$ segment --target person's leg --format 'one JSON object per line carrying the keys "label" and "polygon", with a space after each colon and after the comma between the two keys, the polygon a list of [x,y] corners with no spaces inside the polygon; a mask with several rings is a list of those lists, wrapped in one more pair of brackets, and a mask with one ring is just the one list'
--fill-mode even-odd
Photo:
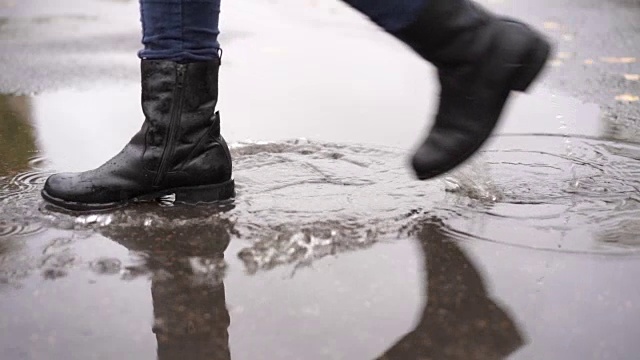
{"label": "person's leg", "polygon": [[363,13],[388,32],[409,46],[422,57],[437,66],[441,87],[441,94],[439,108],[431,131],[412,157],[412,165],[418,178],[424,180],[443,174],[462,163],[477,151],[491,134],[500,116],[511,90],[525,91],[542,70],[550,53],[551,46],[544,37],[524,24],[517,21],[495,16],[469,0],[343,0]]}
{"label": "person's leg", "polygon": [[142,107],[145,119],[141,129],[119,154],[98,168],[87,172],[58,174],[52,175],[45,184],[42,195],[49,202],[69,210],[96,210],[116,207],[135,201],[150,201],[169,194],[175,194],[176,202],[195,203],[225,200],[235,196],[230,154],[226,143],[220,134],[220,120],[216,109],[218,90],[219,49],[217,40],[220,0],[141,0],[140,4],[143,27],[144,49],[140,52],[141,62]]}
{"label": "person's leg", "polygon": [[219,34],[218,28],[220,8],[220,0],[140,0],[140,9],[143,32],[142,42],[144,47],[139,53],[140,59],[177,61],[182,63],[214,60],[218,58],[219,44],[217,38]]}
{"label": "person's leg", "polygon": [[427,0],[343,0],[348,4],[371,19],[375,23],[388,32],[393,33],[409,26],[416,21],[421,11],[425,7]]}

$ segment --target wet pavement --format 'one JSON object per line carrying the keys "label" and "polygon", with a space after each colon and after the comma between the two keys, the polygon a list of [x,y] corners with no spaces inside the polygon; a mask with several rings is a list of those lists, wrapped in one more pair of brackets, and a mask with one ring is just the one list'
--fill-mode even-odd
{"label": "wet pavement", "polygon": [[232,145],[238,196],[233,206],[175,207],[170,200],[97,214],[62,214],[43,203],[38,192],[48,175],[56,171],[83,170],[99,165],[119,150],[140,125],[137,49],[140,32],[136,1],[0,1],[0,253],[0,359],[591,359],[638,359],[640,330],[640,192],[640,30],[638,1],[491,1],[489,7],[529,20],[555,40],[557,51],[549,69],[532,94],[514,96],[497,134],[478,157],[451,175],[428,183],[412,180],[405,158],[427,125],[424,118],[434,110],[438,87],[430,67],[354,13],[334,1],[228,1],[223,4],[221,90],[222,130]]}

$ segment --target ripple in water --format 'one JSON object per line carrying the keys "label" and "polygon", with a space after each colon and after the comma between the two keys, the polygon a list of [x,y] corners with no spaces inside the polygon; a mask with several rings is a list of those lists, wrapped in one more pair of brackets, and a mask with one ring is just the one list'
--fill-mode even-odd
{"label": "ripple in water", "polygon": [[491,186],[500,189],[501,197],[489,206],[480,207],[452,221],[450,225],[460,233],[493,241],[529,247],[580,252],[620,252],[637,251],[640,246],[640,241],[633,234],[640,226],[640,148],[637,144],[619,143],[596,139],[571,137],[571,151],[567,152],[564,137],[545,135],[500,136],[483,156],[491,171]]}
{"label": "ripple in water", "polygon": [[634,235],[640,227],[639,165],[640,146],[574,137],[571,152],[567,153],[565,139],[555,136],[522,135],[497,137],[491,148],[457,172],[435,181],[415,181],[406,165],[406,152],[394,148],[326,143],[298,140],[270,143],[243,143],[232,146],[238,196],[233,204],[220,206],[176,207],[145,204],[94,215],[71,216],[37,208],[42,202],[38,193],[47,175],[37,170],[0,180],[0,205],[4,210],[0,218],[0,236],[30,233],[45,226],[59,229],[122,233],[129,229],[154,229],[155,241],[170,233],[192,234],[191,228],[206,232],[208,227],[221,224],[231,236],[245,240],[248,245],[238,254],[249,272],[253,272],[285,264],[304,265],[323,257],[366,247],[402,236],[416,223],[435,216],[441,219],[456,236],[498,242],[515,246],[558,251],[613,253],[637,252],[640,248]]}
{"label": "ripple in water", "polygon": [[32,170],[9,177],[0,178],[0,219],[0,237],[20,235],[29,235],[39,232],[43,226],[42,221],[43,215],[38,211],[39,197],[39,191],[44,184],[48,175],[42,168],[45,159],[41,157],[35,157],[28,162]]}

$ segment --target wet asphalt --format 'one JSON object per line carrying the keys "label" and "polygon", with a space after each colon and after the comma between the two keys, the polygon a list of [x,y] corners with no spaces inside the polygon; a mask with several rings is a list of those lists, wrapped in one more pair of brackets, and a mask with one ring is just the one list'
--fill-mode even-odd
{"label": "wet asphalt", "polygon": [[542,79],[530,93],[513,97],[498,133],[477,159],[447,178],[425,183],[412,180],[404,159],[426,127],[438,96],[433,68],[338,1],[224,1],[220,39],[224,49],[220,94],[223,134],[233,145],[238,198],[233,208],[186,208],[148,204],[97,215],[62,214],[44,205],[37,192],[51,172],[84,170],[98,165],[117,152],[140,125],[138,59],[140,31],[136,1],[0,0],[0,333],[0,359],[583,359],[638,359],[640,352],[640,238],[639,164],[640,154],[640,3],[636,0],[489,1],[490,9],[529,21],[553,40],[557,51]]}

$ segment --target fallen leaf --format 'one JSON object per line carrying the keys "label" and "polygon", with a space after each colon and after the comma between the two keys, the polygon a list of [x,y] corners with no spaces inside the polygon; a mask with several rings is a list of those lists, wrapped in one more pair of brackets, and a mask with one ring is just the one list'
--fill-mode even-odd
{"label": "fallen leaf", "polygon": [[627,80],[632,81],[640,81],[640,74],[624,74],[624,78]]}
{"label": "fallen leaf", "polygon": [[556,30],[560,28],[560,24],[556,22],[551,21],[547,21],[543,23],[543,27],[548,30]]}
{"label": "fallen leaf", "polygon": [[562,60],[558,59],[554,59],[549,61],[549,65],[550,65],[554,67],[558,67],[563,65],[564,64]]}
{"label": "fallen leaf", "polygon": [[594,60],[590,59],[586,59],[585,61],[584,59],[584,64],[586,65],[590,65],[594,64]]}
{"label": "fallen leaf", "polygon": [[629,94],[622,94],[617,96],[614,98],[618,101],[625,102],[635,102],[640,100],[640,97],[635,95]]}
{"label": "fallen leaf", "polygon": [[602,56],[601,61],[608,63],[617,64],[627,64],[636,62],[637,59],[634,57],[603,57]]}
{"label": "fallen leaf", "polygon": [[568,52],[559,52],[557,55],[558,58],[561,59],[568,59],[572,57],[572,53]]}

